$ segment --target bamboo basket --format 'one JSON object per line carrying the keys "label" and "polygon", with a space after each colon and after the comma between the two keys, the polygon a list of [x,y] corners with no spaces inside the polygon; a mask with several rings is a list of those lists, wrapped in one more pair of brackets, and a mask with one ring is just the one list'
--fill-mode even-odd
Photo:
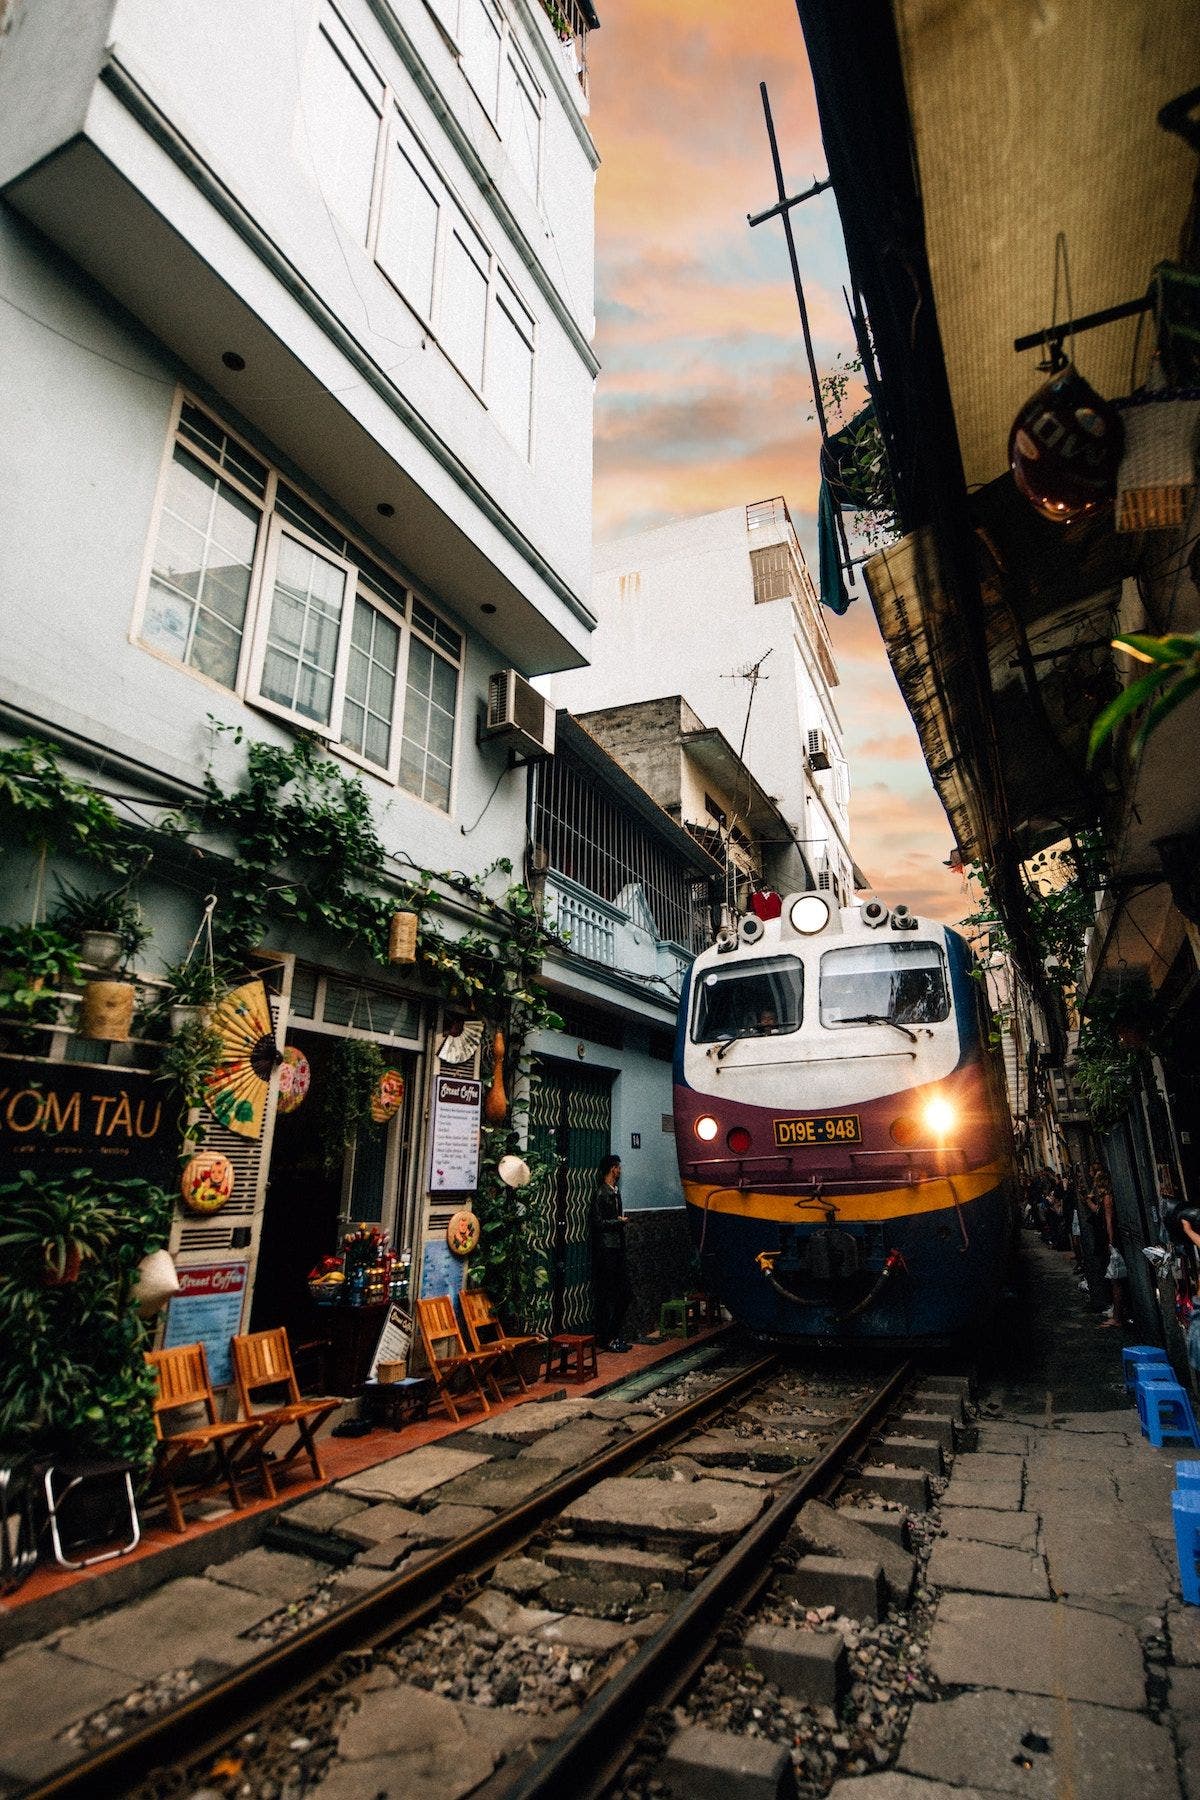
{"label": "bamboo basket", "polygon": [[392,1361],[380,1361],[376,1367],[376,1379],[381,1384],[391,1384],[405,1380],[407,1373],[407,1360],[394,1360]]}
{"label": "bamboo basket", "polygon": [[78,1034],[88,1039],[118,1043],[126,1042],[129,1038],[135,1002],[135,989],[133,983],[101,979],[88,981],[84,988],[79,1009]]}

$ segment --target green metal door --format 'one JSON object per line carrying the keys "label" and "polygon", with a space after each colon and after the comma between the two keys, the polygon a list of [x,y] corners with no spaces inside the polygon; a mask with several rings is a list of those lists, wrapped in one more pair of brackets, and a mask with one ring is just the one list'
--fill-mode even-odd
{"label": "green metal door", "polygon": [[588,1331],[592,1325],[590,1211],[598,1164],[610,1149],[612,1074],[537,1057],[534,1064],[530,1111],[531,1146],[561,1159],[555,1175],[531,1191],[530,1212],[533,1234],[546,1260],[550,1280],[539,1307],[538,1329],[560,1331]]}

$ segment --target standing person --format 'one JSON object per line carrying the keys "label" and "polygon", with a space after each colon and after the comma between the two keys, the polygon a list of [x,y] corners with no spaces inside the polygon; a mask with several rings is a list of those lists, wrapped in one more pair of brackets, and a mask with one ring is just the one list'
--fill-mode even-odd
{"label": "standing person", "polygon": [[1113,1305],[1102,1321],[1103,1326],[1129,1325],[1133,1322],[1129,1316],[1128,1293],[1128,1271],[1119,1243],[1116,1227],[1114,1199],[1110,1182],[1103,1177],[1097,1188],[1108,1248],[1108,1257],[1105,1268],[1105,1279],[1109,1282]]}
{"label": "standing person", "polygon": [[602,1348],[622,1354],[631,1347],[620,1335],[621,1325],[631,1294],[626,1265],[625,1218],[620,1190],[621,1162],[618,1156],[609,1154],[599,1164],[597,1184],[592,1203],[592,1270],[596,1320],[596,1334]]}

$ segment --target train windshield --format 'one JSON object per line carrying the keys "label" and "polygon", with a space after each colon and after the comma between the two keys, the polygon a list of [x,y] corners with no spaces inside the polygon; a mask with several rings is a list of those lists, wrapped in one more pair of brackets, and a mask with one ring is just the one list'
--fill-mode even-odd
{"label": "train windshield", "polygon": [[948,1018],[949,1000],[944,957],[938,944],[888,941],[829,950],[821,959],[819,999],[820,1017],[823,1025],[882,1022],[904,1025],[936,1023]]}
{"label": "train windshield", "polygon": [[797,1030],[801,1021],[803,997],[803,966],[796,957],[781,956],[761,959],[731,968],[709,970],[699,984],[693,1027],[693,1041],[705,1043],[788,1034]]}

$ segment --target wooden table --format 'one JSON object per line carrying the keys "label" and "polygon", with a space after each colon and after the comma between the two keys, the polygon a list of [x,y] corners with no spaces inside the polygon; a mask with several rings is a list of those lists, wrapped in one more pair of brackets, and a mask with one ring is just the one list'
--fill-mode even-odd
{"label": "wooden table", "polygon": [[410,1421],[427,1418],[429,1406],[433,1395],[433,1382],[428,1376],[410,1377],[391,1383],[368,1381],[361,1386],[363,1414],[369,1421],[397,1430]]}
{"label": "wooden table", "polygon": [[556,1353],[558,1358],[558,1379],[579,1385],[598,1374],[596,1343],[594,1335],[561,1333],[554,1335],[548,1342],[546,1352],[546,1381],[553,1379],[552,1366]]}

